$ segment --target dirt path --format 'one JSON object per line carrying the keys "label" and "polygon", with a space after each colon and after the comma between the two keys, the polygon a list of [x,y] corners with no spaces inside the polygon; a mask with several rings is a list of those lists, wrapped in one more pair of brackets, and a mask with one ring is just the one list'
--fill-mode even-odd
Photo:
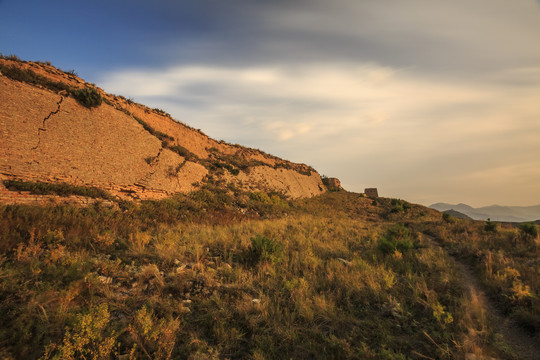
{"label": "dirt path", "polygon": [[[463,262],[456,258],[452,257],[455,261],[456,265],[461,272],[466,286],[469,291],[469,296],[477,298],[478,302],[485,310],[491,318],[495,327],[496,331],[503,335],[505,340],[515,352],[519,360],[540,360],[540,342],[532,337],[516,323],[511,319],[505,316],[497,309],[492,300],[486,296],[479,281],[472,268]],[[424,234],[424,239],[434,247],[442,248],[438,242],[431,236]]]}

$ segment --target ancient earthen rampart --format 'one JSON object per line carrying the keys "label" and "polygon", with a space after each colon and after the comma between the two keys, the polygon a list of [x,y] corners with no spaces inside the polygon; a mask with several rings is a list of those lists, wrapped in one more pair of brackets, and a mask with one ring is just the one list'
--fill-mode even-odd
{"label": "ancient earthen rampart", "polygon": [[[109,95],[98,89],[105,100],[99,107],[85,108],[66,92],[56,92],[41,86],[13,80],[7,76],[0,75],[0,179],[18,179],[27,181],[58,182],[102,188],[122,198],[151,199],[167,197],[177,192],[187,192],[197,189],[210,178],[232,184],[246,190],[279,191],[291,197],[309,197],[325,191],[318,173],[306,165],[291,163],[256,150],[213,140],[198,130],[177,122],[167,115],[119,97]],[[76,88],[93,87],[77,77],[41,63],[21,62],[0,59],[0,64],[28,69],[32,69],[35,73]],[[148,130],[148,126],[168,136],[166,143]],[[233,171],[215,171],[215,162],[227,167]],[[176,144],[187,150],[187,155],[174,150]]]}

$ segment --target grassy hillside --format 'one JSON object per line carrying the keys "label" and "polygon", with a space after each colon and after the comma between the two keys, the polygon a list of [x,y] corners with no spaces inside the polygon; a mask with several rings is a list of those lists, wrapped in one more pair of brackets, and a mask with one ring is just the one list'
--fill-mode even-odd
{"label": "grassy hillside", "polygon": [[[310,199],[290,201],[273,194],[207,189],[165,200],[123,204],[116,210],[98,204],[90,208],[9,206],[0,207],[0,357],[10,359],[291,359],[459,359],[468,354],[514,358],[498,334],[493,331],[488,316],[468,292],[453,259],[425,238],[425,231],[436,235],[465,254],[459,239],[450,234],[458,233],[460,223],[446,223],[436,211],[395,199],[369,199],[353,193],[333,192]],[[471,236],[481,236],[483,230],[470,225]],[[520,272],[523,286],[532,280]],[[530,291],[539,291],[534,283],[530,283]]]}
{"label": "grassy hillside", "polygon": [[484,222],[477,222],[445,217],[448,221],[444,224],[432,225],[426,231],[431,233],[439,239],[444,247],[451,253],[470,264],[489,293],[506,315],[516,320],[532,334],[540,334],[540,250],[538,234],[538,227],[531,223],[525,223],[515,226],[508,224],[501,225],[490,221]]}

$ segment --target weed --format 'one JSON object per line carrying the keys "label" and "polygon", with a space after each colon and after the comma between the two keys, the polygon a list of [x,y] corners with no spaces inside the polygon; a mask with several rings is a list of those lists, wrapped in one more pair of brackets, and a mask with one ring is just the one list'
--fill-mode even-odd
{"label": "weed", "polygon": [[493,222],[488,218],[486,222],[485,223],[484,227],[484,231],[489,232],[497,232],[497,223]]}
{"label": "weed", "polygon": [[385,236],[380,239],[377,246],[378,251],[379,251],[386,255],[389,254],[395,254],[397,251],[401,254],[410,250],[414,248],[414,245],[409,236],[409,230],[401,224],[395,226],[388,229]]}
{"label": "weed", "polygon": [[132,115],[135,120],[142,125],[144,129],[157,138],[166,144],[175,140],[174,137],[168,135],[162,132],[156,130],[144,121],[138,117]]}
{"label": "weed", "polygon": [[144,306],[135,314],[133,324],[129,326],[129,332],[136,344],[132,353],[141,356],[146,356],[151,359],[166,360],[171,359],[172,354],[176,341],[176,334],[179,328],[180,323],[178,319],[157,319],[152,310]]}
{"label": "weed", "polygon": [[391,205],[392,207],[390,211],[393,213],[397,213],[402,212],[409,210],[411,206],[410,205],[409,203],[403,200],[399,199],[391,199]]}
{"label": "weed", "polygon": [[175,152],[189,161],[194,161],[198,160],[198,156],[197,156],[193,153],[184,147],[180,145],[176,144],[178,145],[172,145],[168,147],[168,149],[174,152]]}
{"label": "weed", "polygon": [[66,196],[75,195],[95,198],[99,198],[111,200],[113,197],[106,191],[98,188],[92,187],[78,186],[65,183],[56,183],[34,182],[18,180],[4,180],[3,183],[8,190],[15,191],[28,191],[33,194],[42,195],[53,195]]}
{"label": "weed", "polygon": [[519,229],[522,233],[524,236],[533,237],[533,238],[538,236],[538,232],[537,227],[534,223],[523,223],[519,225]]}
{"label": "weed", "polygon": [[147,164],[152,165],[156,159],[158,157],[154,156],[148,156],[150,157],[145,157],[144,160]]}
{"label": "weed", "polygon": [[453,223],[455,222],[455,218],[449,214],[447,213],[443,213],[442,217],[443,221],[445,221],[447,223]]}
{"label": "weed", "polygon": [[242,261],[250,266],[253,266],[261,262],[269,261],[273,262],[278,260],[280,256],[282,251],[282,247],[279,243],[272,239],[265,236],[259,235],[251,238],[251,243],[247,249],[244,253],[242,257]]}
{"label": "weed", "polygon": [[7,66],[0,63],[0,72],[5,76],[13,80],[27,83],[36,86],[43,86],[51,90],[56,92],[65,91],[69,91],[72,89],[67,85],[60,82],[56,82],[52,81],[45,77],[37,74],[30,69],[24,70],[14,66]]}
{"label": "weed", "polygon": [[91,308],[89,313],[78,315],[75,323],[72,328],[67,330],[62,342],[55,351],[56,345],[49,345],[43,359],[48,359],[54,353],[53,359],[108,359],[115,354],[117,334],[109,327],[110,315],[107,305],[103,304],[97,307]]}
{"label": "weed", "polygon": [[82,89],[70,90],[71,95],[82,105],[88,108],[97,107],[101,105],[103,100],[101,96],[98,91],[94,88],[84,88]]}

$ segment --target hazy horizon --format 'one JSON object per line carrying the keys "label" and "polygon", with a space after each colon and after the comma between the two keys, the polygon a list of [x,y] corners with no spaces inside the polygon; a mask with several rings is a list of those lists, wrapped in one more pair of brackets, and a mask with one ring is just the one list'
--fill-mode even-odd
{"label": "hazy horizon", "polygon": [[457,205],[466,205],[471,207],[475,209],[493,207],[525,207],[527,208],[540,206],[540,204],[523,205],[501,204],[478,205],[474,205],[469,203],[459,202],[450,202],[440,201],[438,202],[429,204],[426,206],[430,206],[438,204]]}
{"label": "hazy horizon", "polygon": [[540,204],[540,48],[536,43],[540,32],[540,1],[462,0],[451,2],[420,0],[403,1],[303,0],[252,2],[246,0],[156,1],[97,1],[84,3],[55,0],[49,2],[2,0],[0,4],[0,52],[5,55],[14,54],[26,60],[48,61],[65,70],[73,69],[83,78],[110,92],[125,96],[143,104],[164,109],[175,118],[217,139],[260,149],[292,161],[310,164],[323,175],[339,178],[346,189],[360,193],[367,187],[377,187],[381,196],[400,198],[426,205],[442,202],[480,207],[496,204],[503,206],[532,206]]}

